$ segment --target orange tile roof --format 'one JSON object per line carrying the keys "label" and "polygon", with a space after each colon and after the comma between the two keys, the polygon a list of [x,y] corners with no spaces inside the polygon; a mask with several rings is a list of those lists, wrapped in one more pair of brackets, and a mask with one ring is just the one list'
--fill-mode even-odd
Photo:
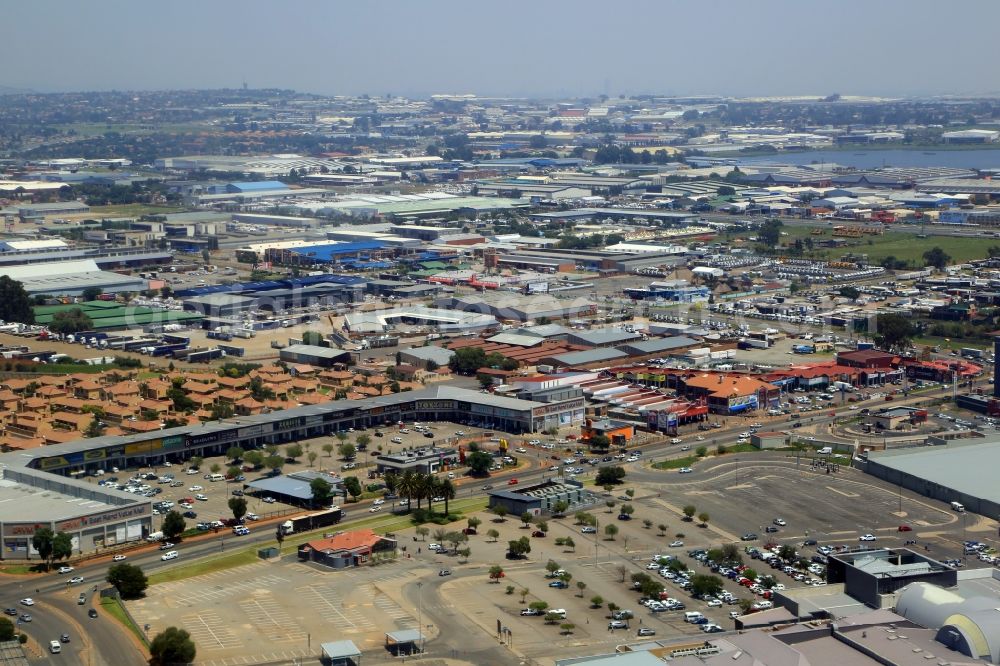
{"label": "orange tile roof", "polygon": [[311,541],[306,544],[311,549],[322,552],[352,551],[364,548],[371,548],[384,538],[370,529],[364,529],[345,532],[326,539],[322,539]]}
{"label": "orange tile roof", "polygon": [[735,395],[749,395],[763,389],[768,390],[776,390],[775,386],[766,382],[746,376],[706,375],[689,377],[685,382],[688,387],[699,388],[706,390],[716,397],[727,397]]}

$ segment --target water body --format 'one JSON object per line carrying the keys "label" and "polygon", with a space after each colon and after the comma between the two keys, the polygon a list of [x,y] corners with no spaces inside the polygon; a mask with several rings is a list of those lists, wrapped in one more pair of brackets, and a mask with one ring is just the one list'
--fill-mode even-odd
{"label": "water body", "polygon": [[858,148],[853,150],[836,150],[790,151],[773,155],[741,158],[735,158],[747,164],[767,163],[802,164],[823,163],[854,167],[860,169],[887,167],[948,167],[978,169],[1000,169],[1000,149],[952,150],[916,149],[910,150],[888,149],[883,150]]}

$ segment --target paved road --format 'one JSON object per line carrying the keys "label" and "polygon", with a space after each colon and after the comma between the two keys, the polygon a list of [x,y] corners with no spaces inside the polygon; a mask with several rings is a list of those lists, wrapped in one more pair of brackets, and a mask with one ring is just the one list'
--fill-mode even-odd
{"label": "paved road", "polygon": [[[43,647],[65,631],[73,637],[59,663],[65,664],[67,655],[74,655],[78,662],[112,666],[143,663],[142,655],[116,622],[101,610],[97,619],[87,618],[86,612],[93,600],[88,598],[88,606],[77,606],[77,594],[85,589],[92,596],[93,585],[103,580],[110,562],[105,559],[79,566],[74,574],[83,576],[88,583],[67,588],[66,578],[53,574],[31,579],[0,578],[0,606],[14,606],[17,599],[32,595],[39,603],[31,610],[35,621],[25,626],[25,631]],[[273,542],[273,529],[263,528],[252,532],[250,536],[237,539],[226,533],[204,540],[187,542],[179,547],[182,562],[221,552],[228,546],[243,548]],[[457,491],[458,498],[484,495],[482,486],[488,483],[498,488],[515,475],[523,484],[552,476],[553,469],[538,466],[550,455],[559,453],[532,449],[525,455],[533,465],[530,469],[497,474],[487,481],[459,484]],[[750,419],[729,418],[725,427],[702,433],[693,431],[682,436],[686,444],[695,446],[694,436],[701,433],[706,439],[698,444],[713,445],[717,442],[731,443],[736,434],[746,429]],[[645,460],[681,457],[691,455],[690,451],[682,451],[680,446],[666,444],[662,439],[637,447],[643,451]],[[174,565],[178,562],[161,562],[159,550],[129,556],[129,562],[140,565],[149,574]],[[839,415],[831,417],[828,412],[815,412],[816,416],[798,419],[808,426],[823,426],[853,412],[832,407]],[[629,474],[638,481],[672,482],[679,477],[634,468]],[[349,517],[342,526],[369,517],[368,502],[349,506]],[[789,428],[794,420],[788,419],[767,419],[766,428]],[[433,594],[440,582],[432,579],[425,587],[423,594]],[[447,638],[445,651],[460,650],[461,642],[452,645],[453,639]],[[924,400],[938,397],[948,391],[939,391],[919,396]],[[491,653],[492,648],[484,653],[484,657]]]}

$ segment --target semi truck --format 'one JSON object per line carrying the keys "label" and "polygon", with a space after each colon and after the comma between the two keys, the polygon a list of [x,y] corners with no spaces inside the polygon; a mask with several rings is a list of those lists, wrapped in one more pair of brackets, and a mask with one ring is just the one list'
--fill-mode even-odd
{"label": "semi truck", "polygon": [[983,350],[974,348],[961,348],[960,355],[965,358],[980,360],[984,358],[984,354]]}
{"label": "semi truck", "polygon": [[152,347],[152,348],[148,355],[155,357],[172,356],[176,352],[187,349],[188,345],[187,341],[182,343],[164,344]]}
{"label": "semi truck", "polygon": [[218,348],[196,351],[187,354],[186,360],[191,363],[207,362],[218,358],[222,358],[225,354],[222,349]]}

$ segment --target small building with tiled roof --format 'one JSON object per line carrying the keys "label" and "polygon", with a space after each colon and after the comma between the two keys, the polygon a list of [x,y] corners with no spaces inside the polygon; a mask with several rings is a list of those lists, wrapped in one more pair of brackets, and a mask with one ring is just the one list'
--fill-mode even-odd
{"label": "small building with tiled roof", "polygon": [[688,398],[705,398],[710,412],[718,414],[731,415],[768,407],[780,401],[780,389],[776,386],[757,378],[746,375],[715,373],[704,373],[685,378],[683,391]]}
{"label": "small building with tiled roof", "polygon": [[313,562],[333,568],[346,568],[360,566],[370,563],[373,557],[380,554],[389,555],[395,553],[397,546],[397,540],[376,534],[370,529],[343,532],[332,537],[314,540],[301,545],[298,550],[298,556],[301,561]]}

